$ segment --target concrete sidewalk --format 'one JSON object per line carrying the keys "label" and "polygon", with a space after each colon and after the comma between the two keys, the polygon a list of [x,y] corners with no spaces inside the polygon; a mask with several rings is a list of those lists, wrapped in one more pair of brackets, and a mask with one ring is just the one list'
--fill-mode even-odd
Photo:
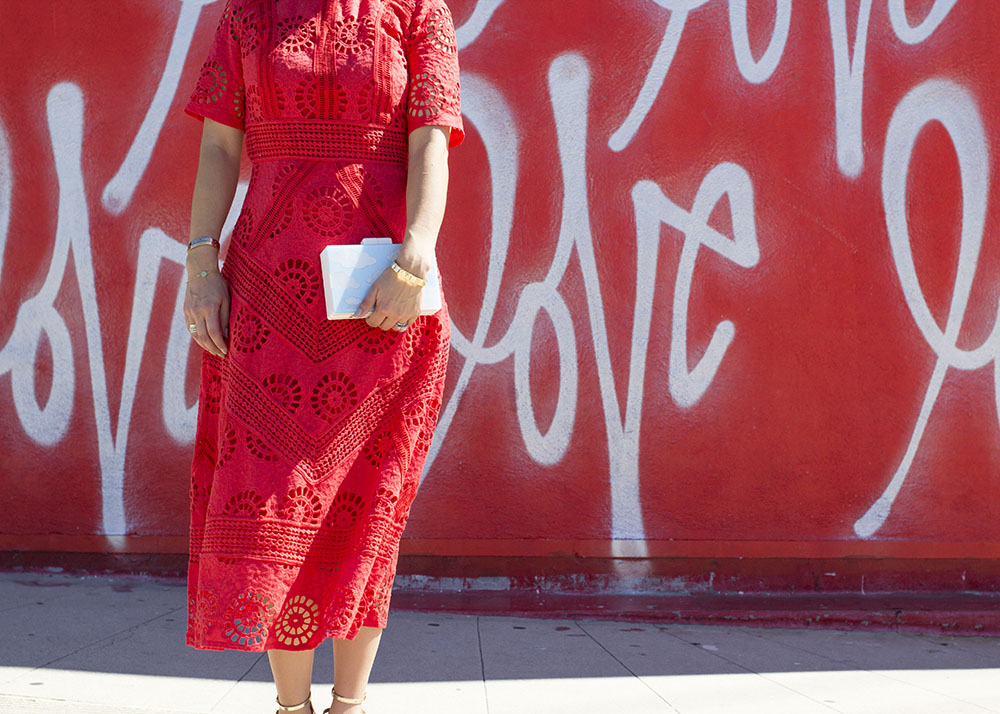
{"label": "concrete sidewalk", "polygon": [[[1000,638],[639,623],[596,619],[543,619],[392,610],[374,667],[365,708],[368,714],[588,714],[592,713],[771,714],[967,714],[1000,713]],[[0,572],[0,712],[21,714],[178,713],[273,714],[275,693],[267,658],[263,653],[200,651],[185,645],[186,595],[183,579]],[[331,645],[318,647],[314,672],[313,700],[317,713],[330,704],[333,665]]]}

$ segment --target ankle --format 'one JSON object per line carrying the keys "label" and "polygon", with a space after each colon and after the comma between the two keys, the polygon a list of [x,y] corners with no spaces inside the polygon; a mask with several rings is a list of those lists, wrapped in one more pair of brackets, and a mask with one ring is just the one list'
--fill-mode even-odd
{"label": "ankle", "polygon": [[333,698],[331,706],[325,710],[323,714],[365,714],[362,705],[367,696],[367,692],[362,693],[359,697],[349,697],[339,694],[334,686],[331,691]]}
{"label": "ankle", "polygon": [[329,714],[363,714],[362,704],[350,704],[338,701],[334,701],[329,709]]}
{"label": "ankle", "polygon": [[285,705],[281,703],[280,697],[276,697],[276,701],[278,705],[278,712],[275,714],[283,714],[286,712],[291,712],[295,714],[315,714],[311,701],[311,695],[298,704],[292,705]]}

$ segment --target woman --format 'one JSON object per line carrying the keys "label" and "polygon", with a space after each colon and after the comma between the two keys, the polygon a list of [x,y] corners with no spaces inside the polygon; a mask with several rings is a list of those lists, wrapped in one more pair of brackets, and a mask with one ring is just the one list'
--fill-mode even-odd
{"label": "woman", "polygon": [[[187,643],[195,648],[268,651],[280,710],[311,714],[310,688],[314,648],[331,636],[335,661],[333,703],[325,712],[359,714],[388,608],[400,541],[440,409],[450,340],[447,303],[433,315],[419,315],[421,282],[433,268],[437,235],[446,203],[448,150],[463,141],[457,50],[452,17],[444,0],[228,0],[186,112],[204,121],[192,207],[185,314],[193,339],[202,347],[201,388],[191,479],[191,528]],[[400,245],[396,270],[387,269],[372,286],[354,319],[326,320],[318,253],[330,243],[358,243],[366,236],[390,236]],[[217,241],[235,193],[244,142],[253,167],[247,194],[220,272]]]}

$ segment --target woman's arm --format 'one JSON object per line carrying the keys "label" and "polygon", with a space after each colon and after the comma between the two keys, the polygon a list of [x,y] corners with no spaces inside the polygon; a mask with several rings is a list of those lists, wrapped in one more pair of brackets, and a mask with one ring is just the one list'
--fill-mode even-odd
{"label": "woman's arm", "polygon": [[397,261],[401,267],[422,278],[426,277],[433,258],[437,236],[444,217],[449,177],[448,162],[450,127],[446,126],[429,125],[416,128],[409,136],[409,150],[406,201],[407,224],[404,239]]}
{"label": "woman's arm", "polygon": [[[425,279],[433,264],[436,242],[445,211],[449,175],[448,162],[450,127],[441,125],[426,125],[409,132],[408,169],[406,192],[406,231],[396,262],[406,271]],[[359,317],[365,315],[374,307],[366,320],[370,326],[392,329],[397,321],[409,323],[420,314],[422,288],[408,284],[390,268],[377,279],[355,313]]]}
{"label": "woman's arm", "polygon": [[[244,132],[205,117],[196,179],[192,200],[190,230],[190,239],[204,236],[221,237],[221,231],[235,195],[239,174]],[[198,331],[191,335],[200,346],[218,356],[224,356],[228,350],[228,329],[230,304],[228,287],[219,272],[218,251],[213,245],[202,245],[191,250],[186,261],[189,281],[185,298],[184,312],[188,325],[195,324]],[[199,277],[200,270],[209,272],[205,277]]]}

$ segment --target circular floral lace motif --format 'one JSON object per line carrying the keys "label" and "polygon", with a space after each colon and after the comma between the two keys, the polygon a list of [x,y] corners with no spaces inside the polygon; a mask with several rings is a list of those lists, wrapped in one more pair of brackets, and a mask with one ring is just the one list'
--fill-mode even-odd
{"label": "circular floral lace motif", "polygon": [[[383,330],[380,328],[370,328],[363,333],[357,342],[358,347],[364,351],[371,354],[379,354],[384,352],[396,343],[401,333],[396,330]],[[365,322],[365,327],[369,327]]]}
{"label": "circular floral lace motif", "polygon": [[205,408],[209,414],[217,414],[219,410],[221,395],[222,383],[221,376],[218,370],[213,367],[208,373],[204,382],[204,404]]}
{"label": "circular floral lace motif", "polygon": [[215,102],[222,98],[227,88],[229,80],[226,72],[221,63],[213,60],[204,64],[199,80],[197,90],[197,102],[202,103]]}
{"label": "circular floral lace motif", "polygon": [[241,52],[243,56],[247,56],[257,47],[259,40],[259,27],[256,12],[251,9],[244,7],[240,13],[239,19],[240,25],[240,42]]}
{"label": "circular floral lace motif", "polygon": [[275,628],[275,636],[282,643],[291,646],[298,646],[307,643],[318,629],[318,620],[319,608],[315,601],[303,595],[297,595],[288,600]]}
{"label": "circular floral lace motif", "polygon": [[292,183],[299,169],[298,164],[292,163],[286,163],[276,172],[272,186],[272,200],[288,185]]}
{"label": "circular floral lace motif", "polygon": [[427,29],[427,38],[436,49],[449,54],[454,54],[457,50],[457,43],[452,19],[449,13],[440,7],[429,15],[426,23]]}
{"label": "circular floral lace motif", "polygon": [[377,613],[380,619],[383,620],[387,617],[391,595],[392,585],[392,578],[387,577],[380,580],[372,592],[372,607]]}
{"label": "circular floral lace motif", "polygon": [[233,8],[231,0],[227,0],[222,16],[222,22],[227,24],[230,35],[234,42],[238,43],[240,41],[237,24],[239,19],[237,10]]}
{"label": "circular floral lace motif", "polygon": [[275,616],[275,607],[270,598],[262,593],[253,589],[247,589],[236,597],[228,606],[224,620],[226,627],[224,633],[231,642],[243,645],[254,645],[259,644],[265,640],[270,626]]}
{"label": "circular floral lace motif", "polygon": [[239,517],[256,518],[265,515],[266,509],[265,498],[252,489],[246,489],[233,495],[226,504],[223,510],[224,515]]}
{"label": "circular floral lace motif", "polygon": [[242,86],[235,89],[233,100],[233,108],[235,113],[238,118],[243,119],[245,114],[244,104],[245,106],[245,100],[243,87]]}
{"label": "circular floral lace motif", "polygon": [[443,86],[436,76],[428,72],[422,72],[415,75],[412,80],[408,100],[408,113],[414,117],[432,117],[440,113],[444,99],[445,91]]}
{"label": "circular floral lace motif", "polygon": [[263,112],[261,91],[259,86],[255,85],[247,85],[245,88],[245,100],[246,104],[247,120],[251,122],[259,122],[263,121]]}
{"label": "circular floral lace motif", "polygon": [[[254,224],[254,218],[252,210],[249,206],[244,206],[234,226],[232,236],[232,246],[243,247],[247,245],[251,236],[251,231]],[[248,187],[248,194],[250,189]]]}
{"label": "circular floral lace motif", "polygon": [[367,17],[360,21],[351,15],[335,23],[335,50],[342,54],[355,54],[365,49],[369,49],[374,46],[375,35],[374,30],[374,24],[371,18]]}
{"label": "circular floral lace motif", "polygon": [[359,605],[359,597],[349,585],[339,584],[336,589],[327,610],[327,619],[332,623],[331,628],[339,634],[351,627]]}
{"label": "circular floral lace motif", "polygon": [[376,493],[374,508],[375,513],[384,517],[392,517],[395,512],[397,503],[399,498],[398,493],[384,486],[379,486]]}
{"label": "circular floral lace motif", "polygon": [[206,488],[195,480],[190,481],[189,493],[190,505],[190,514],[200,520],[201,515],[205,513],[207,505],[207,498],[208,494]]}
{"label": "circular floral lace motif", "polygon": [[334,423],[342,413],[356,405],[358,401],[356,385],[346,373],[339,371],[335,371],[322,376],[314,388],[310,399],[313,410],[320,417],[330,423]]}
{"label": "circular floral lace motif", "polygon": [[302,389],[298,381],[291,375],[276,373],[265,378],[262,383],[265,390],[269,392],[284,409],[292,413],[298,409],[302,398]]}
{"label": "circular floral lace motif", "polygon": [[258,316],[244,309],[238,312],[235,321],[233,332],[235,339],[233,343],[236,348],[242,352],[251,353],[259,349],[266,341],[271,331]]}
{"label": "circular floral lace motif", "polygon": [[318,117],[317,106],[317,88],[315,82],[315,78],[312,74],[308,74],[297,84],[295,95],[295,102],[301,116],[307,119],[314,119]]}
{"label": "circular floral lace motif", "polygon": [[403,527],[408,519],[410,508],[415,497],[418,487],[418,476],[407,480],[402,484],[399,497],[393,516],[393,520],[398,526]]}
{"label": "circular floral lace motif", "polygon": [[331,237],[341,235],[350,227],[353,217],[353,208],[350,198],[342,189],[336,186],[328,186],[315,189],[306,196],[303,206],[303,212],[306,223],[314,231],[324,236]]}
{"label": "circular floral lace motif", "polygon": [[306,52],[314,47],[315,23],[315,18],[306,19],[302,15],[297,17],[284,19],[278,23],[277,30],[278,42],[282,48],[290,52]]}
{"label": "circular floral lace motif", "polygon": [[[330,80],[324,82],[320,85],[321,80],[311,73],[305,75],[295,88],[295,103],[300,115],[307,119],[332,119],[336,120],[342,118],[347,99],[347,93],[344,87]],[[319,95],[326,99],[322,103],[318,100]]]}
{"label": "circular floral lace motif", "polygon": [[215,593],[209,589],[199,589],[194,598],[189,599],[189,612],[188,625],[196,641],[201,641],[205,639],[211,626],[217,617],[218,599]]}
{"label": "circular floral lace motif", "polygon": [[365,444],[363,450],[364,455],[370,464],[376,468],[380,468],[384,459],[394,446],[392,438],[392,434],[388,429],[384,429],[376,434],[370,443]]}
{"label": "circular floral lace motif", "polygon": [[413,347],[413,355],[415,359],[421,360],[441,349],[445,340],[443,323],[439,320],[433,320],[427,319],[424,324],[424,329],[420,331],[419,339]]}
{"label": "circular floral lace motif", "polygon": [[364,501],[358,494],[347,492],[339,492],[335,498],[331,509],[324,522],[326,526],[338,529],[350,529],[357,523],[364,507]]}
{"label": "circular floral lace motif", "polygon": [[291,258],[282,262],[275,270],[275,274],[283,285],[299,300],[308,305],[312,303],[318,295],[321,287],[321,279],[319,273],[308,261],[297,258]]}
{"label": "circular floral lace motif", "polygon": [[219,454],[216,468],[220,468],[228,462],[234,454],[237,444],[237,435],[234,427],[229,426],[219,448]]}
{"label": "circular floral lace motif", "polygon": [[278,456],[272,448],[261,438],[248,432],[246,435],[246,446],[248,451],[257,458],[263,461],[276,461]]}
{"label": "circular floral lace motif", "polygon": [[315,522],[322,516],[322,501],[311,488],[303,486],[291,488],[279,508],[279,514],[283,518],[297,522]]}
{"label": "circular floral lace motif", "polygon": [[404,411],[404,421],[408,433],[412,435],[413,443],[411,461],[423,461],[427,454],[432,443],[434,429],[440,409],[440,400],[436,397],[430,397],[426,403],[416,403]]}
{"label": "circular floral lace motif", "polygon": [[357,91],[357,111],[359,116],[366,121],[372,121],[374,116],[374,109],[376,93],[376,85],[374,79],[367,79]]}

